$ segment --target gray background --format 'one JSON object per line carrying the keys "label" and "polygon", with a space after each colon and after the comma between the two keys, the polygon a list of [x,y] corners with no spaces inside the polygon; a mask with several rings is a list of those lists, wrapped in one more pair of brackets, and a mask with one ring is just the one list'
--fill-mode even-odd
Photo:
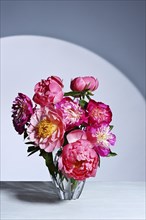
{"label": "gray background", "polygon": [[145,95],[145,0],[139,0],[135,1],[129,0],[113,1],[109,0],[97,1],[44,1],[43,0],[33,1],[23,0],[25,1],[3,0],[1,3],[1,37],[16,35],[37,35],[53,37],[71,42],[84,47],[98,54],[110,62],[123,72],[136,86],[144,97]]}

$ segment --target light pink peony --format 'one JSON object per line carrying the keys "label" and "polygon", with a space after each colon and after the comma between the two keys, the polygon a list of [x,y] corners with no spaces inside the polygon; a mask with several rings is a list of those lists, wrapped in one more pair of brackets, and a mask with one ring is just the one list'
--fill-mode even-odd
{"label": "light pink peony", "polygon": [[33,106],[31,101],[29,97],[21,93],[18,93],[18,96],[16,97],[14,103],[13,101],[12,110],[13,124],[15,128],[16,131],[20,134],[22,134],[24,132],[26,123],[30,120],[31,114],[32,116],[34,109],[33,111]]}
{"label": "light pink peony", "polygon": [[61,156],[59,159],[59,168],[67,177],[72,178],[78,180],[85,180],[86,178],[93,177],[96,175],[96,171],[99,163],[99,158],[97,155],[97,154],[93,148],[92,144],[89,141],[85,140],[78,140],[78,141],[65,145],[62,152]]}
{"label": "light pink peony", "polygon": [[84,77],[78,77],[72,80],[71,83],[70,88],[74,91],[82,91],[86,89],[88,89],[92,91],[96,90],[97,89],[99,84],[98,80],[91,76],[86,76]]}
{"label": "light pink peony", "polygon": [[97,102],[91,99],[90,98],[89,104],[88,102],[87,108],[89,119],[89,123],[95,123],[99,124],[104,123],[109,124],[112,120],[112,114],[111,110],[109,106],[101,102]]}
{"label": "light pink peony", "polygon": [[48,77],[47,80],[43,80],[35,85],[34,91],[35,93],[33,97],[34,102],[38,104],[43,107],[53,103],[54,104],[62,100],[63,96],[63,92],[62,90],[63,86],[62,82],[60,78],[56,76],[50,76],[52,77]]}
{"label": "light pink peony", "polygon": [[66,130],[69,130],[76,126],[78,126],[82,124],[83,122],[87,120],[85,116],[85,112],[81,107],[78,102],[72,101],[72,99],[68,97],[61,99],[61,102],[60,102],[56,104],[56,108],[62,111],[63,116],[63,120],[66,126]]}
{"label": "light pink peony", "polygon": [[86,132],[87,138],[94,146],[95,151],[101,156],[107,156],[110,152],[110,146],[113,146],[115,144],[116,140],[116,136],[112,133],[111,134],[110,127],[108,125],[103,123],[99,126],[100,125],[95,124],[92,126],[88,126]]}
{"label": "light pink peony", "polygon": [[63,138],[65,130],[65,128],[62,119],[62,115],[60,111],[48,108],[49,107],[43,107],[45,108],[37,109],[36,110],[32,116],[30,121],[30,125],[27,130],[27,131],[30,141],[35,142],[40,148],[45,150],[47,152],[51,152],[56,148],[61,147],[61,146],[63,142]]}

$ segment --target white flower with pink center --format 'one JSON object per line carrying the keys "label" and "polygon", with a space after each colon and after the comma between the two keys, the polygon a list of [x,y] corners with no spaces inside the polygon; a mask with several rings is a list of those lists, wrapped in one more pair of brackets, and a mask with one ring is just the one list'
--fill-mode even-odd
{"label": "white flower with pink center", "polygon": [[62,101],[56,104],[56,108],[62,111],[63,116],[63,120],[66,126],[66,130],[69,130],[74,127],[77,126],[81,125],[85,120],[86,122],[85,112],[81,107],[78,102],[76,102],[72,101],[72,99],[68,97],[64,98],[63,97]]}
{"label": "white flower with pink center", "polygon": [[87,139],[93,143],[94,147],[94,148],[99,155],[102,156],[107,156],[110,152],[110,146],[113,146],[115,144],[116,140],[116,136],[112,133],[109,125],[103,123],[99,126],[100,125],[94,124],[93,126],[89,126],[88,125],[86,135],[87,133]]}

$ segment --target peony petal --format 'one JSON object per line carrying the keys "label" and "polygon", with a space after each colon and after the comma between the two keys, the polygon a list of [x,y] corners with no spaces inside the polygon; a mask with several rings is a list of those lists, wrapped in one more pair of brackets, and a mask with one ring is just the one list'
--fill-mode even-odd
{"label": "peony petal", "polygon": [[47,152],[51,152],[55,149],[53,148],[56,148],[56,142],[51,142],[47,144],[49,145],[47,146],[46,146],[44,150]]}
{"label": "peony petal", "polygon": [[59,171],[60,169],[61,171],[63,167],[62,158],[63,157],[59,157],[58,164]]}
{"label": "peony petal", "polygon": [[69,143],[72,143],[77,141],[78,140],[82,139],[87,140],[87,137],[85,132],[81,130],[77,129],[79,130],[74,130],[70,132],[67,136],[67,139]]}

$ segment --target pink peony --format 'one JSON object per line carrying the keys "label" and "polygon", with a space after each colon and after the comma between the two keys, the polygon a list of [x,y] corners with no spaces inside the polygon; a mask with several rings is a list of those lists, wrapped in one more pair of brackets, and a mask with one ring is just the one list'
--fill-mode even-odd
{"label": "pink peony", "polygon": [[95,124],[92,126],[88,126],[87,128],[86,135],[87,133],[87,138],[94,146],[95,151],[101,156],[107,156],[110,152],[110,146],[113,146],[115,144],[116,140],[116,136],[110,132],[110,127],[106,124],[103,123],[103,124],[99,126],[100,125]]}
{"label": "pink peony", "polygon": [[97,89],[99,84],[98,80],[91,76],[92,77],[88,76],[84,76],[86,77],[78,77],[74,79],[71,81],[71,85],[70,86],[73,91],[82,91],[86,89],[88,89],[92,91],[96,90]]}
{"label": "pink peony", "polygon": [[62,121],[62,115],[59,110],[50,109],[47,107],[43,107],[45,108],[37,109],[36,110],[32,116],[30,121],[30,125],[27,130],[27,131],[29,138],[31,141],[36,143],[40,148],[45,150],[47,152],[51,152],[55,149],[53,148],[61,147],[61,146],[63,142],[63,138],[65,130],[64,125]]}
{"label": "pink peony", "polygon": [[99,163],[99,158],[94,150],[92,145],[89,141],[85,140],[77,140],[79,141],[65,145],[62,152],[61,156],[59,159],[59,169],[63,171],[67,177],[72,178],[78,180],[84,180],[89,177],[93,177],[96,175],[96,171]]}
{"label": "pink peony", "polygon": [[97,102],[91,99],[88,104],[87,107],[87,109],[89,117],[89,123],[96,123],[100,124],[104,122],[105,123],[109,124],[111,122],[112,118],[112,114],[111,110],[109,106],[101,102]]}
{"label": "pink peony", "polygon": [[43,80],[40,82],[36,84],[34,89],[35,93],[33,97],[34,102],[38,104],[43,107],[53,103],[54,104],[62,100],[63,96],[63,92],[62,90],[63,86],[62,82],[60,78],[55,76],[50,76],[52,77],[48,77],[47,80]]}
{"label": "pink peony", "polygon": [[29,97],[21,93],[18,93],[18,96],[16,97],[14,103],[13,101],[12,110],[13,124],[15,128],[16,131],[20,134],[22,134],[24,132],[25,128],[25,124],[29,121],[31,116],[33,113],[33,106],[31,101]]}
{"label": "pink peony", "polygon": [[66,130],[69,130],[74,127],[77,126],[81,125],[85,120],[86,122],[85,112],[80,106],[78,102],[72,101],[72,99],[68,97],[67,98],[63,98],[62,101],[56,104],[56,108],[61,110],[63,115],[63,120],[66,126]]}

